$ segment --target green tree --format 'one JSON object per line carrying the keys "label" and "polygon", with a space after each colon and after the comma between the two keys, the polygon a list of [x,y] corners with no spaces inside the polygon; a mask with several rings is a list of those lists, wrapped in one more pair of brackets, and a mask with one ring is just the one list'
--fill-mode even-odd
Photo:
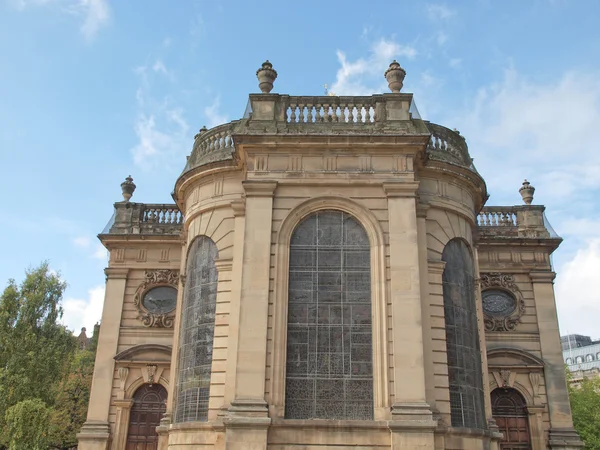
{"label": "green tree", "polygon": [[64,450],[70,449],[77,444],[76,435],[80,430],[86,418],[91,387],[95,358],[98,334],[99,328],[95,327],[93,336],[85,349],[77,350],[70,362],[69,369],[60,384],[54,408],[51,415],[50,440],[53,448]]}
{"label": "green tree", "polygon": [[589,379],[584,379],[577,387],[569,382],[569,391],[574,427],[584,442],[586,450],[600,450],[600,378],[593,378]]}
{"label": "green tree", "polygon": [[59,384],[69,366],[76,344],[76,339],[66,328],[59,323],[63,312],[61,305],[62,296],[67,284],[51,271],[45,261],[39,267],[27,270],[24,281],[19,285],[13,280],[10,281],[0,297],[0,443],[6,444],[12,440],[11,429],[6,421],[8,412],[10,408],[26,400],[40,401],[48,408],[54,407]]}
{"label": "green tree", "polygon": [[50,417],[50,409],[39,399],[28,399],[20,402],[8,409],[5,416],[7,434],[9,435],[8,446],[9,450],[47,450],[49,441],[48,438],[48,433]]}

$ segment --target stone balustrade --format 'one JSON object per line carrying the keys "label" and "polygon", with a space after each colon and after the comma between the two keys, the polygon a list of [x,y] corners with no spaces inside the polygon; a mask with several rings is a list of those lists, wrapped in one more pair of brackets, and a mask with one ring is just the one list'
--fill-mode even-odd
{"label": "stone balustrade", "polygon": [[477,219],[479,227],[518,227],[517,216],[517,211],[515,207],[489,206],[491,207],[484,207],[479,214]]}
{"label": "stone balustrade", "polygon": [[176,205],[172,204],[143,204],[141,222],[144,223],[158,225],[180,225],[183,221],[183,215]]}
{"label": "stone balustrade", "polygon": [[285,113],[285,120],[289,123],[311,124],[328,123],[340,123],[353,124],[376,123],[376,118],[375,101],[373,96],[358,96],[348,97],[326,96],[307,97],[305,96],[287,96],[283,98],[284,102],[283,106]]}
{"label": "stone balustrade", "polygon": [[144,235],[179,235],[182,229],[184,219],[183,215],[176,204],[148,204],[129,202],[119,202],[114,204],[115,212],[111,220],[104,230],[101,234],[107,235],[139,234]]}
{"label": "stone balustrade", "polygon": [[431,138],[427,148],[427,152],[430,158],[444,161],[466,166],[474,170],[473,162],[469,154],[467,145],[465,139],[456,131],[451,130],[443,126],[430,122],[426,122],[427,126],[431,133]]}

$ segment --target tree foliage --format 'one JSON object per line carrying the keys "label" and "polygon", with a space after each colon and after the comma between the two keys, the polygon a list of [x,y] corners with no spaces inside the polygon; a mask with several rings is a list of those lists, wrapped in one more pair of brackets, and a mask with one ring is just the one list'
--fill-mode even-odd
{"label": "tree foliage", "polygon": [[[13,280],[9,280],[8,284],[0,297],[0,445],[20,445],[17,436],[21,425],[27,423],[20,415],[35,409],[48,412],[48,417],[56,415],[54,408],[63,390],[66,374],[73,368],[73,364],[83,364],[83,361],[74,362],[74,354],[76,347],[76,339],[69,330],[59,323],[63,312],[61,305],[66,283],[60,279],[59,275],[51,271],[45,261],[39,267],[27,270],[24,281],[19,285]],[[36,427],[46,424],[45,437],[49,436],[49,418],[47,422],[35,422]],[[47,417],[41,413],[40,420]],[[36,436],[37,431],[31,435]]]}
{"label": "tree foliage", "polygon": [[569,383],[569,393],[574,425],[575,428],[584,442],[586,450],[600,450],[600,378],[584,379],[577,387]]}
{"label": "tree foliage", "polygon": [[22,401],[11,407],[6,411],[5,419],[6,421],[6,430],[9,438],[7,443],[9,450],[47,450],[49,442],[48,432],[50,420],[50,410],[41,399],[31,399]]}

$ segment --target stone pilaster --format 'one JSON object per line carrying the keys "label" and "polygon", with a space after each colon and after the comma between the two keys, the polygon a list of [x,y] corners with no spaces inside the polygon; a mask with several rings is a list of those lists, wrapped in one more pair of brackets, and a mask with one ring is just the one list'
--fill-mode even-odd
{"label": "stone pilaster", "polygon": [[224,401],[227,408],[231,403],[234,398],[237,373],[237,363],[240,315],[242,284],[242,278],[244,249],[245,227],[245,202],[241,199],[232,202],[231,206],[234,214],[234,242],[232,268],[232,279],[230,303],[228,344]]}
{"label": "stone pilaster", "polygon": [[115,400],[116,410],[116,419],[114,436],[111,445],[111,450],[118,450],[125,449],[126,445],[129,421],[131,409],[133,405],[133,399],[124,399],[120,400]]}
{"label": "stone pilaster", "polygon": [[434,430],[437,422],[433,420],[430,406],[426,403],[425,370],[423,342],[422,311],[420,269],[422,262],[419,256],[419,237],[417,221],[416,194],[418,182],[384,183],[384,187],[388,200],[390,261],[390,286],[392,309],[392,319],[391,323],[393,344],[394,402],[392,406],[392,419],[390,426],[392,437],[392,449],[411,448],[434,449]]}
{"label": "stone pilaster", "polygon": [[229,416],[224,419],[226,430],[226,449],[231,450],[267,450],[267,429],[270,423],[265,395],[267,331],[272,220],[273,196],[277,183],[269,181],[244,181],[244,187],[246,194],[244,244],[242,260],[242,272],[236,373],[235,378],[234,396],[229,409]]}
{"label": "stone pilaster", "polygon": [[547,448],[546,445],[543,426],[543,418],[544,406],[527,406],[528,414],[528,422],[530,433],[531,442],[531,446],[532,450],[544,450]]}
{"label": "stone pilaster", "polygon": [[570,404],[568,394],[559,331],[553,284],[555,273],[548,271],[531,271],[530,275],[532,282],[538,320],[541,352],[545,364],[544,373],[549,414],[550,428],[548,438],[548,444],[550,449],[580,449],[583,444],[573,427]]}
{"label": "stone pilaster", "polygon": [[78,449],[83,450],[107,450],[110,438],[109,413],[115,366],[114,357],[117,351],[124,295],[128,272],[127,268],[106,268],[105,273],[107,278],[104,304],[100,329],[92,384],[87,419],[78,435]]}
{"label": "stone pilaster", "polygon": [[180,272],[176,310],[177,314],[175,316],[174,325],[173,342],[171,360],[170,374],[171,380],[168,387],[167,408],[164,416],[169,420],[165,422],[165,426],[171,423],[176,405],[177,387],[179,371],[179,345],[181,330],[181,326],[183,306],[185,290],[185,285],[187,273],[188,239],[188,232],[185,228],[180,235],[181,251]]}

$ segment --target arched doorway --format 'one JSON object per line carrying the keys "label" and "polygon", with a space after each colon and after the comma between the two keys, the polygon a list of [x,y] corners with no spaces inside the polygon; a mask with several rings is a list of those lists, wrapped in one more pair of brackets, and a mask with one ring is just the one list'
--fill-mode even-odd
{"label": "arched doorway", "polygon": [[156,450],[158,443],[158,436],[155,429],[160,424],[160,420],[166,409],[167,390],[159,384],[146,384],[138,388],[133,397],[134,402],[130,414],[126,450]]}
{"label": "arched doorway", "polygon": [[500,430],[504,435],[500,448],[503,450],[531,449],[530,436],[528,422],[528,417],[525,400],[519,392],[511,388],[498,388],[491,392],[492,414]]}

